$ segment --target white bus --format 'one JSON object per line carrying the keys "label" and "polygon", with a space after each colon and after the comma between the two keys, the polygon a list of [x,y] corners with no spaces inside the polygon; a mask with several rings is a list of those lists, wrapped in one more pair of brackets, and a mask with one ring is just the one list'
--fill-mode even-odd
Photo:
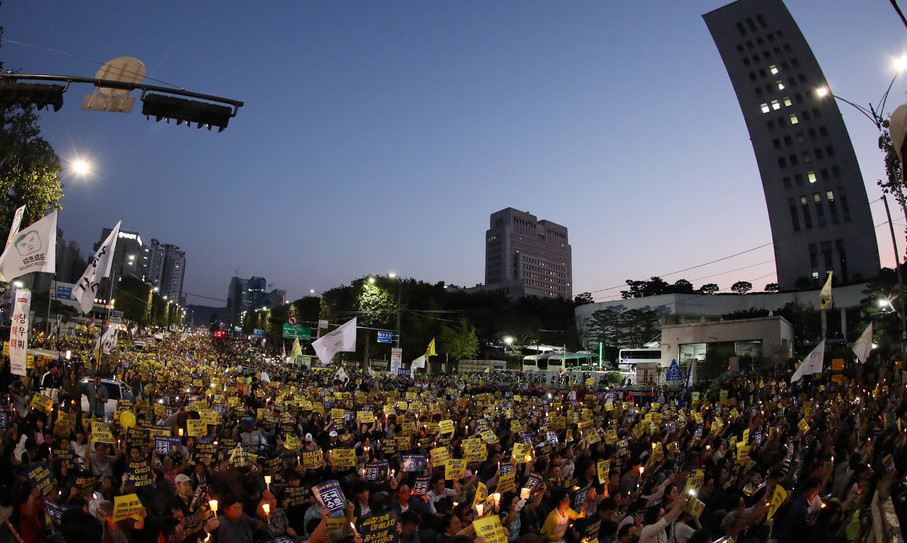
{"label": "white bus", "polygon": [[593,362],[593,355],[590,353],[554,353],[549,355],[547,362],[549,370],[560,371],[575,371],[583,369],[588,370]]}
{"label": "white bus", "polygon": [[623,375],[625,380],[629,380],[630,384],[635,385],[651,379],[647,378],[638,378],[638,371],[643,369],[647,376],[650,371],[661,367],[662,363],[662,353],[660,348],[627,348],[625,349],[620,349],[618,355],[618,369]]}
{"label": "white bus", "polygon": [[551,355],[547,353],[543,354],[524,356],[522,364],[522,371],[526,372],[539,371],[548,371],[548,359]]}

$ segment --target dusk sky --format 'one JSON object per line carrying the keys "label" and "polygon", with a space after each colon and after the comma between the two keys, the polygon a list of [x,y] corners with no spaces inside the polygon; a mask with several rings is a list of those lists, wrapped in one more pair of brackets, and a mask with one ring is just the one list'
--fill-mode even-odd
{"label": "dusk sky", "polygon": [[[762,188],[748,136],[729,78],[701,15],[727,3],[723,0],[558,2],[341,2],[85,2],[6,0],[0,8],[5,33],[0,55],[8,70],[92,76],[103,62],[118,56],[136,56],[147,64],[149,84],[165,84],[246,101],[223,134],[144,120],[139,101],[133,114],[84,112],[78,106],[91,87],[70,87],[62,111],[42,113],[42,130],[64,161],[80,155],[93,161],[96,175],[83,180],[66,173],[60,227],[88,253],[103,228],[123,218],[123,228],[187,250],[186,292],[223,300],[232,274],[264,276],[291,299],[337,286],[366,274],[394,271],[407,277],[471,286],[484,281],[484,235],[491,212],[510,206],[567,226],[573,251],[574,295],[689,267],[771,242]],[[876,102],[892,77],[891,59],[907,50],[907,33],[887,0],[787,0],[787,4],[816,55],[834,93],[858,103]],[[736,280],[751,280],[757,290],[775,279],[770,246],[748,254],[667,278],[717,283],[725,290]],[[873,126],[855,110],[841,105],[872,202],[881,196],[875,182],[884,173]],[[876,228],[884,266],[894,262],[887,226]],[[894,84],[888,112],[906,100],[907,74]],[[881,201],[871,205],[876,225],[885,221]],[[619,298],[619,288],[597,292],[596,299]],[[904,217],[896,219],[902,255]],[[216,301],[189,296],[189,303],[217,305]]]}

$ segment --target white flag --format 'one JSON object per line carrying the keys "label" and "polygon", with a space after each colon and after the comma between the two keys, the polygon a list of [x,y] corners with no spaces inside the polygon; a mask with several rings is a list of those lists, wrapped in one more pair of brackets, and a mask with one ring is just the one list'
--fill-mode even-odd
{"label": "white flag", "polygon": [[411,362],[410,373],[411,377],[415,376],[416,369],[421,368],[425,368],[426,362],[425,354],[416,359]]}
{"label": "white flag", "polygon": [[72,296],[79,304],[82,313],[88,313],[93,306],[99,284],[102,278],[109,277],[121,222],[119,221],[90,260],[86,269],[72,290]]}
{"label": "white flag", "polygon": [[117,343],[117,327],[112,325],[107,328],[99,337],[98,344],[95,350],[102,350],[103,354],[110,354]]}
{"label": "white flag", "polygon": [[823,369],[823,365],[825,349],[825,340],[823,339],[807,357],[803,361],[799,367],[795,372],[791,379],[791,383],[797,382],[806,375],[821,373]]}
{"label": "white flag", "polygon": [[873,327],[871,321],[870,323],[855,343],[852,349],[859,363],[865,363],[868,359],[872,349],[873,337]]}
{"label": "white flag", "polygon": [[57,210],[53,212],[17,233],[11,244],[7,246],[0,257],[0,274],[6,282],[28,273],[37,272],[55,273],[55,268],[57,229]]}
{"label": "white flag", "polygon": [[21,223],[25,210],[25,206],[20,206],[15,212],[14,216],[7,239],[6,246],[10,245],[18,234]]}
{"label": "white flag", "polygon": [[314,341],[312,346],[322,364],[326,365],[330,363],[332,359],[337,352],[355,352],[356,348],[356,336],[357,318],[354,317],[336,329]]}
{"label": "white flag", "polygon": [[29,323],[29,316],[31,296],[31,291],[24,288],[16,288],[14,295],[15,300],[10,331],[10,349],[11,373],[16,375],[25,376],[27,372],[27,358]]}

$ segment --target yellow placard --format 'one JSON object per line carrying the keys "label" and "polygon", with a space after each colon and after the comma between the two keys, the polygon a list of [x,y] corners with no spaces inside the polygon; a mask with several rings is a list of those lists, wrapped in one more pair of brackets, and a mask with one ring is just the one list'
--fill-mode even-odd
{"label": "yellow placard", "polygon": [[121,496],[114,496],[114,508],[111,521],[116,522],[130,518],[140,522],[143,518],[141,513],[144,507],[137,495],[135,493]]}
{"label": "yellow placard", "polygon": [[287,434],[284,443],[284,448],[290,451],[295,451],[299,449],[301,445],[299,437],[291,434]]}
{"label": "yellow placard", "polygon": [[767,519],[771,520],[778,509],[784,502],[787,498],[788,494],[786,490],[780,485],[776,485],[772,497],[767,514]]}
{"label": "yellow placard", "polygon": [[691,497],[688,502],[685,508],[685,512],[686,512],[695,518],[698,519],[704,509],[705,505],[702,501],[695,497]]}
{"label": "yellow placard", "polygon": [[206,423],[200,419],[186,419],[186,432],[187,436],[192,437],[199,437],[207,435],[208,431]]}
{"label": "yellow placard", "polygon": [[92,431],[92,441],[96,443],[102,443],[114,445],[116,441],[107,424],[103,422],[94,421],[91,423]]}
{"label": "yellow placard", "polygon": [[606,484],[609,479],[610,463],[610,459],[606,460],[599,460],[596,465],[597,472],[599,484]]}
{"label": "yellow placard", "polygon": [[751,430],[748,428],[744,430],[744,431],[741,439],[742,443],[747,444],[749,443],[750,431]]}
{"label": "yellow placard", "polygon": [[511,461],[515,463],[525,463],[528,461],[526,457],[531,454],[531,445],[524,443],[514,443],[511,457]]}
{"label": "yellow placard", "polygon": [[201,420],[206,424],[215,426],[219,423],[219,419],[218,414],[215,410],[211,409],[204,409],[198,411]]}
{"label": "yellow placard", "polygon": [[357,411],[357,424],[375,424],[375,419],[374,412],[366,410]]}
{"label": "yellow placard", "polygon": [[32,397],[30,402],[30,406],[32,410],[38,411],[42,411],[45,413],[51,413],[54,403],[52,399],[48,397],[36,392]]}
{"label": "yellow placard", "polygon": [[516,492],[516,486],[515,481],[516,473],[517,472],[513,471],[506,475],[501,475],[499,478],[497,487],[496,492],[503,494],[507,492]]}
{"label": "yellow placard", "polygon": [[450,434],[454,434],[454,425],[453,421],[448,419],[449,420],[443,420],[439,422],[439,432],[441,435]]}
{"label": "yellow placard", "polygon": [[476,534],[480,537],[487,543],[507,543],[508,539],[505,533],[498,515],[494,514],[473,520],[473,526]]}
{"label": "yellow placard", "polygon": [[446,461],[445,468],[445,480],[458,480],[463,478],[465,474],[465,470],[468,462],[464,459],[453,459],[451,458]]}
{"label": "yellow placard", "polygon": [[324,460],[322,451],[319,449],[314,451],[309,451],[303,452],[303,467],[307,469],[318,469],[324,466]]}
{"label": "yellow placard", "polygon": [[445,466],[447,461],[449,458],[449,452],[447,447],[437,447],[430,450],[430,456],[433,467]]}
{"label": "yellow placard", "polygon": [[494,444],[498,442],[498,437],[493,431],[489,430],[485,430],[480,433],[480,435],[483,441],[487,444]]}
{"label": "yellow placard", "polygon": [[808,423],[805,418],[801,418],[799,422],[798,423],[798,428],[800,429],[801,433],[805,434],[809,432],[810,428],[809,424]]}
{"label": "yellow placard", "polygon": [[344,469],[347,468],[356,468],[356,459],[355,450],[351,448],[337,448],[339,449],[334,449],[329,453],[332,467]]}
{"label": "yellow placard", "polygon": [[470,438],[462,442],[464,458],[469,462],[484,462],[487,458],[487,447],[481,439],[475,438]]}

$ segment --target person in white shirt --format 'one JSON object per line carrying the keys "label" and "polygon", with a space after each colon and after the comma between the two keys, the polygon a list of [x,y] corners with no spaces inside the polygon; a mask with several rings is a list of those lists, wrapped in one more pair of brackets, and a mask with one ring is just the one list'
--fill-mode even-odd
{"label": "person in white shirt", "polygon": [[668,536],[665,529],[679,517],[687,503],[687,497],[677,496],[672,503],[669,511],[665,512],[659,507],[655,507],[648,509],[645,515],[642,528],[639,539],[639,543],[669,543]]}

